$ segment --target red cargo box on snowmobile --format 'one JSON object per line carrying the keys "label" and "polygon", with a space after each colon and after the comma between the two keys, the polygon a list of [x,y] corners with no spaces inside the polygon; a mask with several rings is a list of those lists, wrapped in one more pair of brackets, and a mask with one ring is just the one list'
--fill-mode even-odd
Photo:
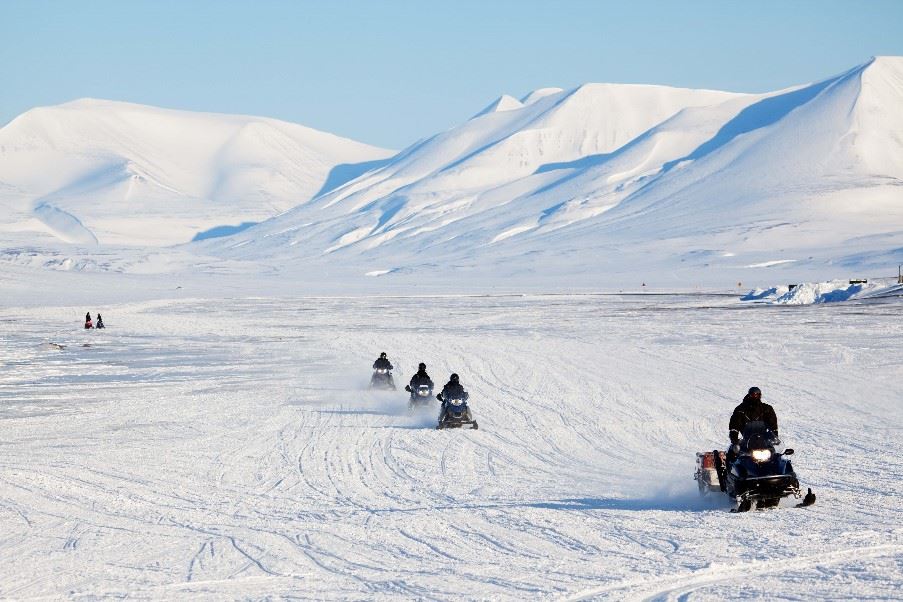
{"label": "red cargo box on snowmobile", "polygon": [[[696,452],[696,469],[694,478],[697,482],[700,495],[705,495],[711,491],[720,492],[721,490],[720,483],[715,464],[714,451]],[[726,455],[724,451],[719,451],[722,466],[726,463]]]}

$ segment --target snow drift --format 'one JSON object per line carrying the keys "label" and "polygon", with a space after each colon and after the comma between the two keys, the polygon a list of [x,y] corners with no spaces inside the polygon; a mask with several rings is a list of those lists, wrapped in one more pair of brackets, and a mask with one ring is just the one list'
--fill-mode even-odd
{"label": "snow drift", "polygon": [[903,296],[903,285],[892,279],[882,279],[875,281],[841,280],[813,283],[802,283],[792,286],[778,286],[765,289],[756,289],[741,297],[741,301],[747,301],[783,305],[806,305],[857,300],[877,299]]}

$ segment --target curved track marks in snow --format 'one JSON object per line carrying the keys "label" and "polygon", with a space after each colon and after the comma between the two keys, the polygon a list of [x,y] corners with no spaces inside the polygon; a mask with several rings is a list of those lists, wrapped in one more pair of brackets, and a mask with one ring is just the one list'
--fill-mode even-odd
{"label": "curved track marks in snow", "polygon": [[[724,599],[745,592],[768,597],[892,596],[903,582],[903,514],[899,508],[903,462],[886,448],[903,423],[895,387],[903,380],[898,303],[801,308],[742,307],[727,297],[512,296],[452,298],[179,300],[125,305],[105,310],[107,331],[81,332],[77,307],[4,310],[0,316],[3,362],[0,371],[0,552],[6,561],[0,596],[14,598],[66,595],[229,598],[278,596],[326,599],[413,598]],[[692,479],[694,451],[721,445],[729,412],[749,385],[758,384],[778,411],[785,443],[798,448],[797,470],[820,496],[814,508],[731,515],[722,499],[698,499]],[[396,365],[399,389],[422,359],[439,386],[455,370],[471,394],[479,431],[434,431],[436,409],[407,414],[404,393],[366,392],[370,362],[384,349]]]}

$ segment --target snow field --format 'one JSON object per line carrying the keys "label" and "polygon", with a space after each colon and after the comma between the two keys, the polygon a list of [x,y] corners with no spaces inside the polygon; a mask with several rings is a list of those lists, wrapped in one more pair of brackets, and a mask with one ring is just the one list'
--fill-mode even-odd
{"label": "snow field", "polygon": [[[591,296],[162,299],[102,308],[106,331],[80,331],[85,307],[0,309],[0,554],[0,598],[64,597],[389,599],[557,599],[894,598],[903,581],[903,513],[900,509],[902,462],[892,445],[903,425],[899,402],[903,360],[898,301],[794,307],[752,306],[718,296]],[[694,451],[723,446],[729,414],[750,385],[762,386],[765,400],[776,406],[783,442],[797,449],[795,465],[803,483],[820,495],[816,507],[730,515],[726,499],[698,499],[692,478]],[[470,393],[479,431],[434,431],[435,411],[408,415],[405,393],[368,393],[369,366],[381,350],[389,353],[400,389],[422,360],[439,386],[456,370]]]}

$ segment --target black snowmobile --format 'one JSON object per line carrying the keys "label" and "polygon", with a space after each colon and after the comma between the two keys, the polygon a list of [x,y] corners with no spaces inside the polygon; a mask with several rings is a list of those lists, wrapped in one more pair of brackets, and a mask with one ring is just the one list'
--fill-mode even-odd
{"label": "black snowmobile", "polygon": [[[777,451],[776,446],[780,444],[774,433],[762,422],[750,422],[744,429],[737,456],[729,466],[720,451],[714,450],[712,458],[720,488],[738,504],[734,512],[745,512],[751,510],[754,504],[757,509],[776,507],[782,498],[793,496],[797,498],[802,497],[798,480],[789,458],[795,451],[789,448],[781,452]],[[814,504],[815,496],[810,489],[798,506],[808,506]]]}
{"label": "black snowmobile", "polygon": [[433,386],[425,383],[422,383],[413,388],[409,385],[404,388],[410,393],[409,404],[409,410],[413,411],[418,408],[426,407],[432,404]]}
{"label": "black snowmobile", "polygon": [[442,406],[437,427],[438,430],[468,426],[474,430],[478,429],[478,424],[473,418],[469,407],[467,403],[468,396],[466,392],[463,397],[451,397],[443,399],[441,394],[436,397],[442,402]]}
{"label": "black snowmobile", "polygon": [[369,386],[370,389],[385,390],[396,390],[396,386],[390,368],[375,368]]}

